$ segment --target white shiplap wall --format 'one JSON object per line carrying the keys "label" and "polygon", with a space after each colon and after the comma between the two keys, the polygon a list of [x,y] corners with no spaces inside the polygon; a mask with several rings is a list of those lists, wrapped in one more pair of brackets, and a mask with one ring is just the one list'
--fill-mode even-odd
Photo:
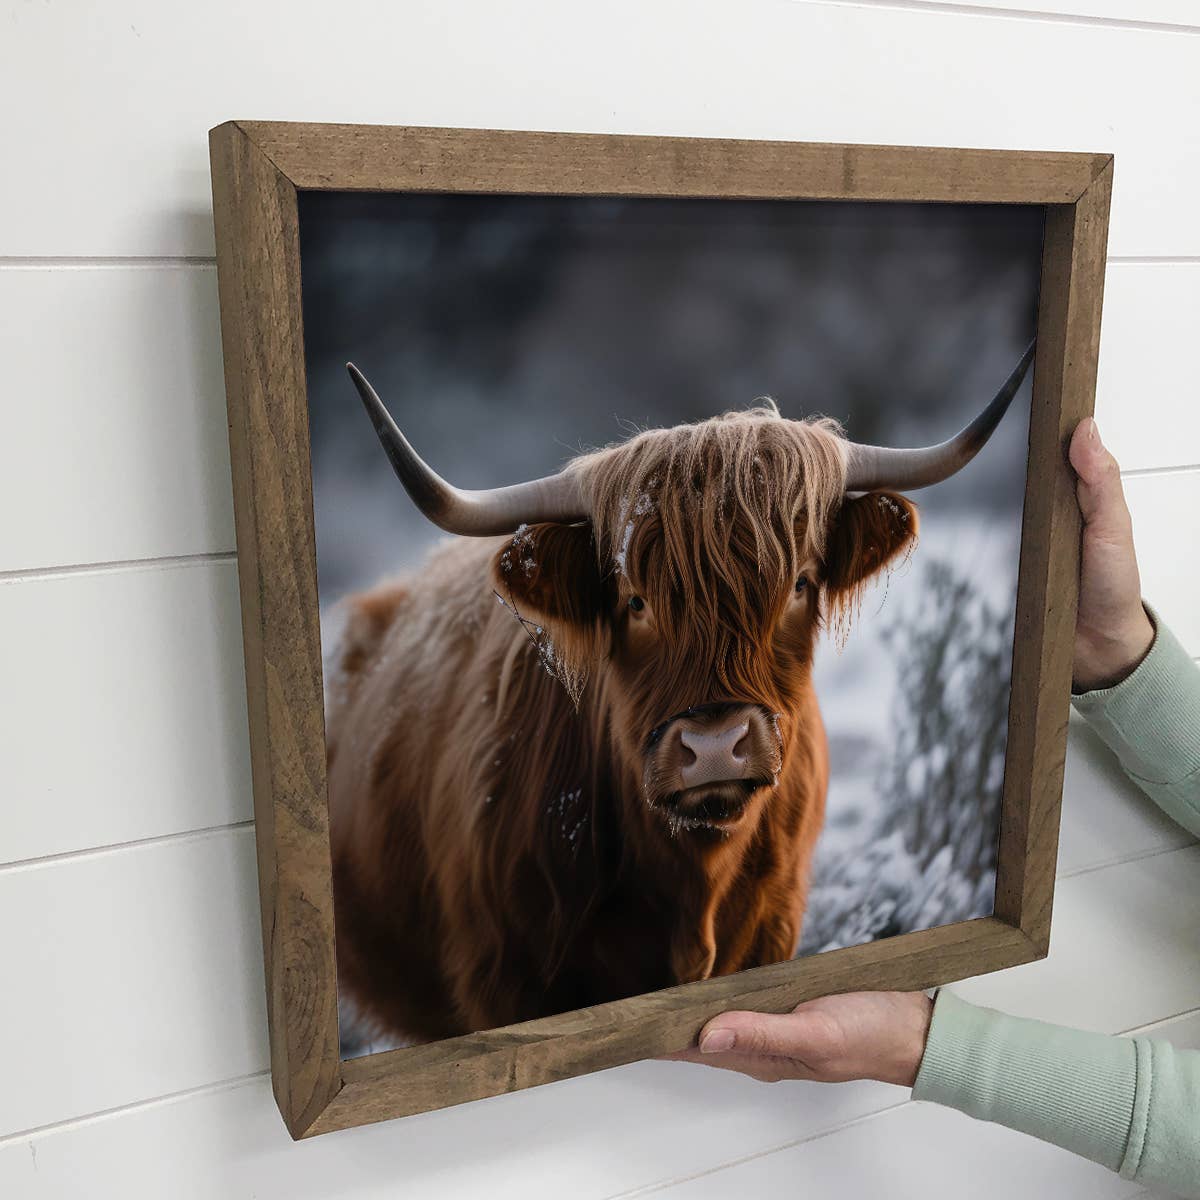
{"label": "white shiplap wall", "polygon": [[[1030,3],[785,0],[488,4],[483,1],[325,4],[4,1],[0,53],[4,185],[0,193],[0,719],[6,763],[0,829],[0,1196],[37,1198],[414,1197],[825,1196],[1128,1197],[1139,1190],[1055,1150],[918,1103],[889,1085],[767,1086],[683,1064],[648,1063],[298,1145],[290,1143],[270,1099],[207,158],[206,129],[238,117],[1115,151],[1117,162],[1099,401],[1100,424],[1127,468],[1147,592],[1199,657],[1200,434],[1195,337],[1200,315],[1200,133],[1200,14],[1192,0],[1046,0]],[[1200,1046],[1200,849],[1129,787],[1085,727],[1073,728],[1053,949],[1048,961],[961,985],[965,996],[1112,1033],[1146,1027]]]}

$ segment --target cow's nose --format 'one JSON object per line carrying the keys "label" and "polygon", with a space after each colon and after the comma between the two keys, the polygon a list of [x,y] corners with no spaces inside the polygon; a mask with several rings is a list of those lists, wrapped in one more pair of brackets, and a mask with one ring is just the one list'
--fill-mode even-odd
{"label": "cow's nose", "polygon": [[740,720],[735,718],[722,725],[699,728],[683,728],[680,733],[681,753],[680,777],[685,788],[722,781],[742,778],[746,772],[745,754],[749,741],[749,719],[743,716]]}

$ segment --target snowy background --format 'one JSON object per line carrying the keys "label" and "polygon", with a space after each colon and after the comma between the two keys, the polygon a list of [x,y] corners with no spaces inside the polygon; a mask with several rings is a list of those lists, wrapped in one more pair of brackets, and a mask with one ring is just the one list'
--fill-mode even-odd
{"label": "snowy background", "polygon": [[[418,450],[449,480],[466,487],[494,486],[554,471],[572,453],[624,437],[632,427],[698,419],[771,394],[786,417],[820,412],[840,419],[856,440],[903,446],[925,444],[954,434],[993,394],[1023,352],[1035,328],[1043,211],[1036,207],[301,193],[302,270],[320,595],[327,642],[330,606],[346,592],[420,561],[441,533],[419,514],[394,479],[344,370],[350,358],[367,373]],[[912,494],[921,511],[921,542],[909,561],[869,593],[844,648],[827,641],[817,652],[816,682],[830,738],[833,777],[799,953],[816,952],[992,912],[1029,404],[1028,381],[996,434],[972,466],[950,482]]]}

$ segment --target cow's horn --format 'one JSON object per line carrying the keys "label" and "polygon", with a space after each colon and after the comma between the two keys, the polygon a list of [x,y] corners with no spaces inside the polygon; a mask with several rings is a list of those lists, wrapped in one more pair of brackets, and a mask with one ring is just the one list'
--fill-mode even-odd
{"label": "cow's horn", "polygon": [[1034,356],[1035,340],[989,405],[967,426],[953,438],[936,446],[914,449],[899,449],[849,443],[847,455],[846,491],[866,491],[884,489],[904,490],[925,487],[945,480],[969,463],[988,440],[1012,401]]}
{"label": "cow's horn", "polygon": [[460,490],[447,483],[419,457],[390,415],[375,390],[353,363],[347,363],[347,368],[395,473],[421,511],[440,528],[455,534],[486,536],[510,533],[523,524],[542,522],[569,523],[586,519],[586,510],[576,478],[564,473],[489,490]]}

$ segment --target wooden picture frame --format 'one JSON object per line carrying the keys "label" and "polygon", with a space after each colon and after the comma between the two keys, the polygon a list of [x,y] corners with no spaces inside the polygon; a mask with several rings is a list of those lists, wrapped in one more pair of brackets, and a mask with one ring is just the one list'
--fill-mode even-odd
{"label": "wooden picture frame", "polygon": [[[917,989],[1037,959],[1048,953],[1076,610],[1079,521],[1065,445],[1073,426],[1093,408],[1113,160],[1106,154],[809,144],[746,140],[230,121],[210,131],[220,304],[232,459],[273,1085],[288,1130],[297,1138],[446,1106],[669,1052],[686,1046],[706,1019],[732,1006],[779,1012],[820,994],[861,989]],[[301,190],[404,191],[1044,204],[1046,219],[995,910],[994,915],[658,991],[530,1022],[344,1061],[339,1049],[321,662],[301,300],[297,196]]]}

